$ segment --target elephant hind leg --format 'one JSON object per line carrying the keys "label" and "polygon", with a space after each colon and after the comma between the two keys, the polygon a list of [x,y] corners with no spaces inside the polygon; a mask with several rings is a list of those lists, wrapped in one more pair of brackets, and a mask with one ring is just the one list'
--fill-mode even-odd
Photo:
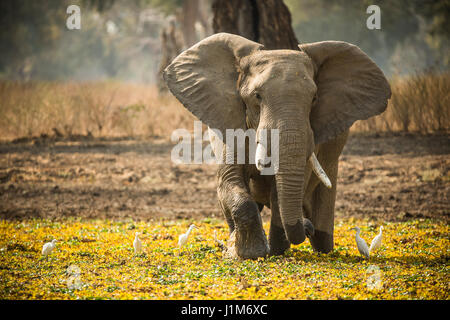
{"label": "elephant hind leg", "polygon": [[310,237],[310,242],[313,247],[313,249],[319,252],[326,253],[332,252],[334,244],[333,234],[325,231],[317,230],[316,229],[314,236]]}
{"label": "elephant hind leg", "polygon": [[338,170],[338,158],[342,151],[348,136],[348,132],[344,132],[339,137],[320,146],[320,150],[317,155],[319,161],[332,182],[332,188],[329,189],[319,182],[316,176],[312,174],[310,183],[313,188],[310,197],[309,208],[312,221],[315,228],[315,232],[310,241],[314,249],[320,252],[328,253],[333,250],[334,216],[336,193],[336,189]]}
{"label": "elephant hind leg", "polygon": [[328,189],[322,184],[318,184],[312,194],[311,201],[311,206],[307,209],[311,211],[310,215],[315,229],[314,235],[309,238],[313,249],[320,252],[327,253],[333,250],[334,214],[334,209],[336,194],[336,184],[334,181],[332,189]]}

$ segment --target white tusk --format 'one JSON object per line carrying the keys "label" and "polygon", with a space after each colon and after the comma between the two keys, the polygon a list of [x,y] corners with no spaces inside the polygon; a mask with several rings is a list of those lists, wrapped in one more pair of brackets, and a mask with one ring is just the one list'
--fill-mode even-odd
{"label": "white tusk", "polygon": [[331,188],[333,186],[332,185],[328,177],[323,169],[320,164],[314,152],[313,152],[310,158],[309,159],[312,169],[317,176],[327,188]]}
{"label": "white tusk", "polygon": [[261,171],[263,170],[265,165],[267,165],[269,161],[268,162],[267,155],[267,151],[264,145],[258,142],[255,155],[255,163],[258,170]]}

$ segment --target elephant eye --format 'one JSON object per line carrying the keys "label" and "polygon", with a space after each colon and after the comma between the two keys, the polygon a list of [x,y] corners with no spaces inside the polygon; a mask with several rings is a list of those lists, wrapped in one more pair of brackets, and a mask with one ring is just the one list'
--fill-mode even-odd
{"label": "elephant eye", "polygon": [[258,92],[256,92],[255,95],[256,99],[260,101],[262,100],[262,98]]}

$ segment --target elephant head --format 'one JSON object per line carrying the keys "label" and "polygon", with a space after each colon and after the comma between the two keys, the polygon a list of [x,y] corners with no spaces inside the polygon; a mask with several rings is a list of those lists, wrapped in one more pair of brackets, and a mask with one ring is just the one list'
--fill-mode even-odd
{"label": "elephant head", "polygon": [[[284,229],[289,241],[295,245],[305,240],[302,208],[305,183],[305,168],[309,161],[317,163],[313,153],[315,145],[331,140],[347,130],[357,120],[365,119],[384,112],[391,93],[389,85],[382,72],[370,58],[356,46],[345,42],[327,41],[299,45],[300,50],[264,50],[263,46],[239,36],[225,33],[219,33],[204,39],[178,56],[165,70],[164,77],[169,89],[186,108],[211,128],[219,129],[225,138],[225,129],[252,128],[259,130],[279,129],[279,167],[275,177],[280,213]],[[319,166],[315,171],[320,172]]]}

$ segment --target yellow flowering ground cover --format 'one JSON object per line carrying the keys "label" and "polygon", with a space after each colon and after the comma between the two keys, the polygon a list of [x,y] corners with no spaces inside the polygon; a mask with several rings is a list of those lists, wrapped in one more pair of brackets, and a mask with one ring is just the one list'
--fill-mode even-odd
{"label": "yellow flowering ground cover", "polygon": [[[449,226],[446,222],[421,219],[405,222],[385,223],[383,245],[368,261],[359,256],[351,227],[357,226],[361,227],[361,236],[369,243],[378,232],[378,224],[365,220],[346,219],[335,221],[335,250],[329,254],[320,254],[313,251],[308,241],[293,247],[281,256],[242,261],[224,258],[221,250],[213,240],[214,229],[219,239],[226,240],[228,229],[222,220],[156,222],[122,222],[103,220],[82,220],[70,219],[58,221],[43,220],[11,221],[0,220],[0,299],[449,299]],[[178,236],[185,231],[192,221],[200,228],[192,232],[188,245],[180,252],[177,247]],[[135,256],[132,244],[136,230],[140,232],[145,253]],[[41,255],[42,245],[54,238],[58,240],[55,251],[46,258]]]}

